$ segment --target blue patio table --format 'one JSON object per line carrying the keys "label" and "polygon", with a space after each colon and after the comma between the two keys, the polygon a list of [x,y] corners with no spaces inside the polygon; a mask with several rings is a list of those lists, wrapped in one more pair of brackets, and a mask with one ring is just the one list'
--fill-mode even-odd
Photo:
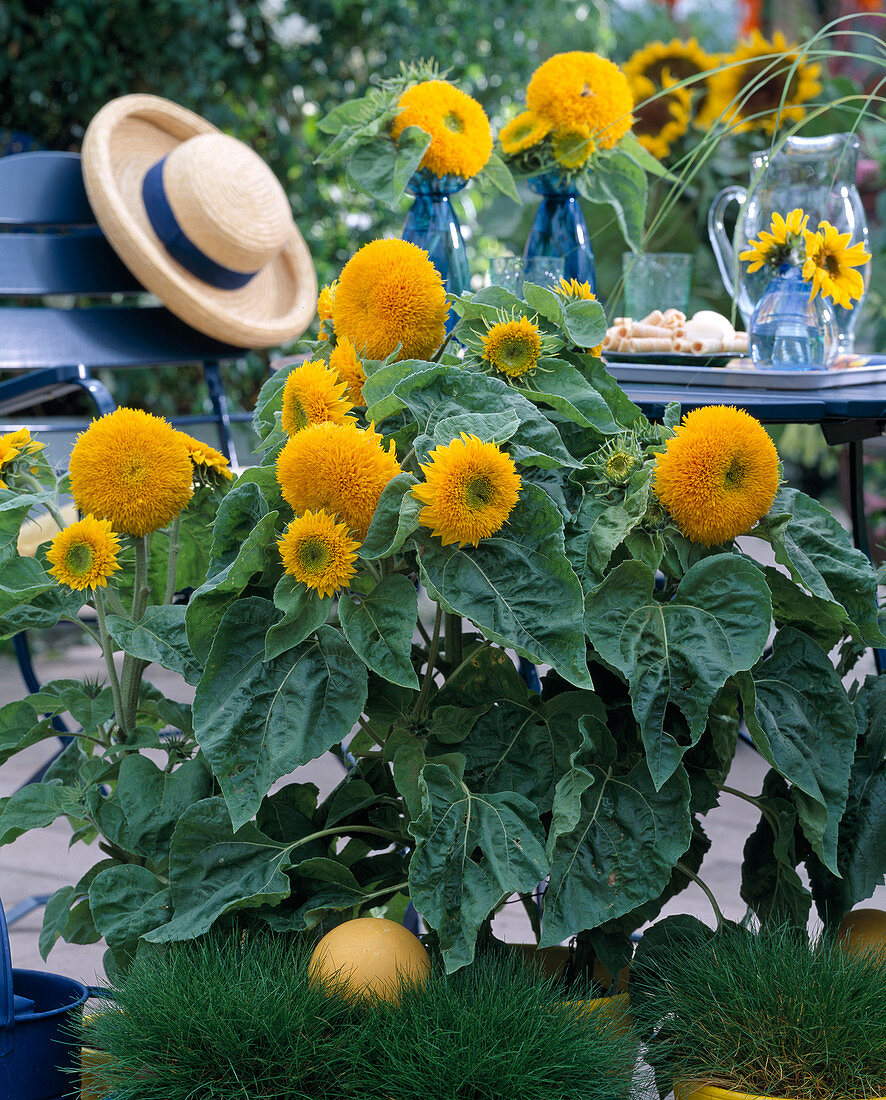
{"label": "blue patio table", "polygon": [[[849,502],[852,534],[855,546],[871,557],[864,508],[864,484],[863,451],[864,440],[878,436],[886,429],[886,382],[865,383],[801,391],[670,383],[665,381],[652,383],[621,381],[622,388],[650,419],[661,419],[668,403],[679,402],[684,412],[704,406],[723,404],[741,407],[764,423],[779,424],[792,423],[820,425],[827,444],[848,444]],[[886,659],[883,651],[875,651],[878,671],[883,671]],[[607,365],[615,378],[619,379],[618,363]],[[880,356],[871,359],[870,366],[880,362]],[[886,356],[881,361],[886,368]]]}

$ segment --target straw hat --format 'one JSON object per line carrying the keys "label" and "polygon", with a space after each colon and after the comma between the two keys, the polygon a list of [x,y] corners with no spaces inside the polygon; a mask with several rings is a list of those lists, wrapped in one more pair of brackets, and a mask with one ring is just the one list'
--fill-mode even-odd
{"label": "straw hat", "polygon": [[210,336],[240,347],[269,347],[292,340],[305,330],[316,312],[317,281],[310,253],[294,222],[285,192],[267,165],[248,146],[223,133],[197,115],[161,97],[136,93],[110,101],[95,115],[85,134],[82,151],[82,168],[87,194],[97,221],[116,252],[141,283],[187,324]]}

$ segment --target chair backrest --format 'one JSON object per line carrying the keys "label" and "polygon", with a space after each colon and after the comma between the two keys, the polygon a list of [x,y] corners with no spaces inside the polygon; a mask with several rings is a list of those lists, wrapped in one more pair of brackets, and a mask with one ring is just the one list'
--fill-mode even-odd
{"label": "chair backrest", "polygon": [[[0,158],[0,298],[42,298],[48,295],[71,295],[101,300],[145,291],[116,256],[95,221],[84,188],[78,153],[32,152]],[[244,351],[197,333],[161,306],[100,305],[67,309],[9,306],[0,310],[0,371],[81,365],[88,368],[111,368],[158,364],[203,362],[242,357]]]}

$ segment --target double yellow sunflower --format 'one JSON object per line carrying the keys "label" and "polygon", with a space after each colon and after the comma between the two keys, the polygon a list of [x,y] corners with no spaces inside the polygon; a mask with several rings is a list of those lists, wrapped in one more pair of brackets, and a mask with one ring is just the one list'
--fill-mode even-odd
{"label": "double yellow sunflower", "polygon": [[109,522],[87,514],[85,518],[65,528],[55,536],[47,553],[47,558],[52,567],[49,572],[58,582],[76,591],[106,587],[109,578],[120,569],[117,558],[120,548],[120,541]]}
{"label": "double yellow sunflower", "polygon": [[481,105],[473,98],[446,81],[430,80],[417,83],[403,92],[398,101],[399,112],[392,125],[391,136],[396,140],[406,127],[415,126],[429,134],[431,139],[419,167],[439,176],[452,175],[468,179],[478,174],[487,163],[492,152],[493,142],[489,121]]}
{"label": "double yellow sunflower", "polygon": [[779,459],[774,444],[760,423],[743,410],[725,406],[712,406],[694,410],[685,416],[669,441],[665,452],[657,456],[652,487],[684,535],[692,541],[711,546],[727,542],[749,531],[771,508],[779,483]]}
{"label": "double yellow sunflower", "polygon": [[348,391],[348,397],[353,406],[362,408],[366,403],[363,396],[362,387],[366,380],[366,376],[362,362],[358,357],[353,342],[345,336],[338,341],[330,354],[329,365],[347,385]]}
{"label": "double yellow sunflower", "polygon": [[398,359],[429,359],[443,343],[448,309],[443,281],[424,250],[409,242],[397,239],[381,239],[369,243],[358,250],[345,266],[338,281],[332,305],[333,323],[337,339],[347,338],[361,357],[375,360],[383,359],[399,348]]}
{"label": "double yellow sunflower", "polygon": [[342,423],[353,406],[344,396],[348,383],[340,379],[337,371],[321,361],[308,361],[290,371],[284,386],[282,400],[281,425],[290,437],[311,424],[326,422]]}
{"label": "double yellow sunflower", "polygon": [[413,494],[424,506],[418,517],[421,524],[430,528],[433,535],[440,537],[443,544],[474,545],[498,531],[506,522],[518,500],[521,482],[512,459],[495,444],[483,442],[477,437],[461,432],[461,437],[444,446],[438,446],[429,455],[429,463],[421,467],[426,480],[412,489]]}
{"label": "double yellow sunflower", "polygon": [[592,52],[572,51],[553,56],[536,69],[527,87],[526,100],[528,111],[535,117],[548,123],[552,130],[584,132],[602,149],[612,148],[632,126],[633,97],[626,77],[614,63]]}
{"label": "double yellow sunflower", "polygon": [[330,597],[347,585],[356,572],[356,551],[360,544],[352,539],[347,525],[322,509],[316,512],[306,511],[291,522],[278,545],[285,571],[306,586],[317,591],[321,597]]}
{"label": "double yellow sunflower", "polygon": [[500,321],[488,326],[487,334],[482,339],[482,357],[498,372],[510,378],[521,378],[535,370],[542,352],[543,345],[539,327],[536,323],[524,316]]}

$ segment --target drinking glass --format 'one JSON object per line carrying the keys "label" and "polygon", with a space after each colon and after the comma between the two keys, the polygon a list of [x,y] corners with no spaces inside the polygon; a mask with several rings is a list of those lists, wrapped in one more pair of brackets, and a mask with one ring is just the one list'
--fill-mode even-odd
{"label": "drinking glass", "polygon": [[688,307],[692,264],[692,255],[676,253],[624,253],[622,260],[624,288],[625,314],[636,320],[640,320],[656,309],[663,311],[669,308],[675,308],[685,313]]}
{"label": "drinking glass", "polygon": [[492,284],[502,287],[518,297],[522,296],[522,290],[524,281],[539,285],[552,287],[558,284],[564,273],[564,258],[556,256],[536,256],[525,259],[520,257],[494,257],[490,261],[490,276]]}

